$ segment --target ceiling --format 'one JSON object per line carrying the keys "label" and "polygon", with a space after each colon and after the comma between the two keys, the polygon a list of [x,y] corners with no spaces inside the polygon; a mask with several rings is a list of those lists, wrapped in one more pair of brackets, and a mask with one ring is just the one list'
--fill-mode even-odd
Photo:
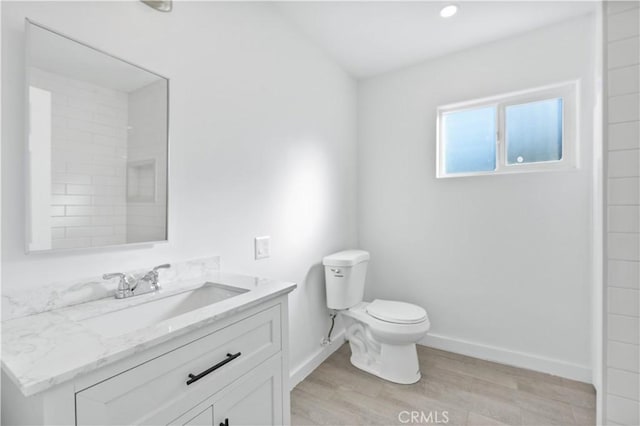
{"label": "ceiling", "polygon": [[441,8],[451,2],[429,1],[342,2],[336,1],[323,1],[295,2],[275,2],[277,9],[297,27],[322,48],[355,77],[368,77],[417,63],[429,59],[545,26],[595,11],[599,3],[594,1],[512,1],[506,2],[456,1],[460,11],[454,16],[447,19],[441,18],[439,14]]}
{"label": "ceiling", "polygon": [[70,78],[86,82],[127,93],[135,90],[157,81],[161,77],[94,49],[36,25],[29,25],[29,65],[38,68]]}

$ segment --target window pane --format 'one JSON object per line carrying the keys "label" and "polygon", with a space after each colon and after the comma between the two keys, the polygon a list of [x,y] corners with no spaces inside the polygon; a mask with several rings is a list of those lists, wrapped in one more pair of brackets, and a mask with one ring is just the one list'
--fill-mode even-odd
{"label": "window pane", "polygon": [[496,170],[496,107],[485,107],[476,109],[447,113],[443,115],[443,144],[445,152],[446,173],[458,173]]}
{"label": "window pane", "polygon": [[507,159],[509,164],[531,163],[535,162],[556,161],[562,159],[563,113],[563,103],[562,98],[548,100],[517,105],[509,106],[505,108],[506,120]]}

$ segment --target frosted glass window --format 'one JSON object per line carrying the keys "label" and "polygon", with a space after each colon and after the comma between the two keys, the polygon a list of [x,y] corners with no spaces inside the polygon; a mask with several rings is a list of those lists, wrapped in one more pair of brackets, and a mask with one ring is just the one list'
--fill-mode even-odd
{"label": "frosted glass window", "polygon": [[516,105],[506,106],[505,111],[506,136],[507,144],[507,164],[513,164],[530,163],[552,161],[559,161],[562,157],[563,131],[563,102],[561,97],[547,100]]}
{"label": "frosted glass window", "polygon": [[496,169],[496,108],[492,106],[447,113],[443,115],[443,137],[446,160],[446,173],[461,173],[491,171]]}
{"label": "frosted glass window", "polygon": [[577,140],[579,81],[573,81],[515,92],[440,106],[437,110],[438,124],[436,177],[441,178],[482,175],[505,174],[536,171],[567,170],[577,168]]}

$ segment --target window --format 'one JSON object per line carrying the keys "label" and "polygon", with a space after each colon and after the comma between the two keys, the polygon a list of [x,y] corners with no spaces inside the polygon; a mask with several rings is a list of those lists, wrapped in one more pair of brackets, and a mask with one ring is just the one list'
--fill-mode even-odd
{"label": "window", "polygon": [[578,82],[572,82],[446,106],[438,108],[437,177],[448,177],[568,169],[576,166],[576,138]]}
{"label": "window", "polygon": [[496,109],[492,107],[481,108],[458,111],[454,111],[443,116],[443,132],[446,136],[446,172],[451,173],[493,171],[496,167],[496,145],[495,141],[496,131]]}

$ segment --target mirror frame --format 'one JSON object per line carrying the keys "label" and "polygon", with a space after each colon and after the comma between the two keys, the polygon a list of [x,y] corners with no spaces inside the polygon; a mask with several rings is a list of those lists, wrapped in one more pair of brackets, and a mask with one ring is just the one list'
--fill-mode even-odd
{"label": "mirror frame", "polygon": [[[170,78],[86,43],[59,31],[26,17],[24,28],[25,41],[24,50],[25,54],[23,67],[25,79],[23,86],[24,114],[24,174],[25,178],[24,205],[24,238],[25,254],[44,254],[82,251],[111,250],[121,248],[132,248],[150,246],[169,243],[170,199],[170,166],[171,160],[170,151],[170,110]],[[29,145],[30,123],[29,88],[30,79],[29,62],[32,45],[30,26],[34,26],[47,31],[102,54],[154,75],[166,81],[167,92],[166,97],[166,112],[167,116],[166,123],[166,184],[165,225],[165,239],[159,240],[76,248],[53,248],[46,250],[31,250],[29,246],[31,241],[31,207],[30,203],[31,197],[31,161]]]}

